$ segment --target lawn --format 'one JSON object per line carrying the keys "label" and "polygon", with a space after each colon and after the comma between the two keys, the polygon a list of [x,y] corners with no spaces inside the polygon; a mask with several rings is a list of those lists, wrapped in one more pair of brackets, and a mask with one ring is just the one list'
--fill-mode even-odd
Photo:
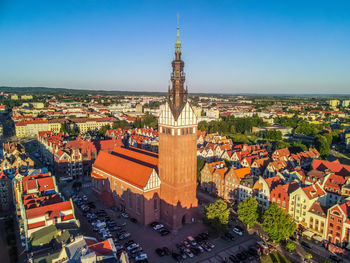
{"label": "lawn", "polygon": [[338,158],[340,163],[348,165],[350,165],[350,154],[346,154],[338,152],[333,151],[332,153]]}
{"label": "lawn", "polygon": [[261,263],[291,263],[291,261],[289,260],[283,255],[277,252],[273,252],[268,255],[264,256],[259,259],[261,259]]}

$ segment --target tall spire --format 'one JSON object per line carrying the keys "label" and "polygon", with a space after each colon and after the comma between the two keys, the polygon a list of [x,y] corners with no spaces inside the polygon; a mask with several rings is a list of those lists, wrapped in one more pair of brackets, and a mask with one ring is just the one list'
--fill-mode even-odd
{"label": "tall spire", "polygon": [[172,85],[168,92],[168,102],[172,112],[176,121],[179,116],[187,101],[187,89],[184,88],[185,78],[185,74],[183,70],[184,68],[184,63],[181,59],[181,43],[179,37],[179,17],[178,15],[177,30],[177,38],[175,46],[175,58],[172,62],[173,71],[171,75],[171,79]]}
{"label": "tall spire", "polygon": [[179,14],[177,14],[177,38],[175,46],[176,50],[175,48],[175,53],[181,53],[181,42],[179,36],[180,38],[179,29]]}

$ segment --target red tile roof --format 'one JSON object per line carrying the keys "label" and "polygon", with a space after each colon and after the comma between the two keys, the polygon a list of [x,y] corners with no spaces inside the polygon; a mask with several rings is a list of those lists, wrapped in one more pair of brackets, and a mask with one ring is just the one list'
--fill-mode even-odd
{"label": "red tile roof", "polygon": [[302,189],[308,197],[310,199],[312,199],[325,195],[326,193],[319,185],[317,182],[316,184],[307,186],[303,188]]}
{"label": "red tile roof", "polygon": [[113,255],[113,251],[112,247],[110,243],[110,239],[107,239],[107,240],[97,243],[93,244],[88,246],[91,251],[95,252],[97,256],[102,256]]}
{"label": "red tile roof", "polygon": [[345,202],[340,205],[339,205],[341,209],[345,214],[346,215],[346,219],[349,219],[350,213],[350,200],[346,202]]}
{"label": "red tile roof", "polygon": [[325,187],[329,188],[326,190],[334,191],[334,190],[338,191],[338,194],[340,194],[341,188],[346,182],[348,180],[342,176],[341,176],[334,174],[330,174],[326,182],[325,183],[324,187]]}
{"label": "red tile roof", "polygon": [[94,164],[94,168],[101,170],[115,177],[125,181],[140,188],[144,188],[146,185],[153,169],[158,170],[158,154],[153,153],[148,151],[132,147],[128,148],[120,147],[116,147],[112,153],[109,153],[101,151],[98,156]]}
{"label": "red tile roof", "polygon": [[38,217],[43,216],[47,213],[51,214],[52,212],[59,211],[65,211],[72,210],[72,206],[70,201],[64,201],[66,202],[61,202],[49,205],[39,207],[26,210],[26,218],[29,219]]}
{"label": "red tile roof", "polygon": [[33,224],[28,224],[28,229],[34,229],[39,227],[47,225],[46,224],[46,222],[44,221],[39,221],[41,222],[31,223]]}
{"label": "red tile roof", "polygon": [[350,165],[345,165],[340,163],[338,159],[332,162],[322,160],[314,159],[312,163],[312,169],[323,171],[327,171],[328,170],[339,175],[346,176],[350,176]]}

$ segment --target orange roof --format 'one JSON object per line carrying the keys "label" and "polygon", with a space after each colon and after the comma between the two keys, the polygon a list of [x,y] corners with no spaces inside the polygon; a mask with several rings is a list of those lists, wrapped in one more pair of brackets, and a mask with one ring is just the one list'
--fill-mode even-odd
{"label": "orange roof", "polygon": [[88,246],[91,251],[95,252],[97,256],[106,255],[113,255],[113,251],[114,252],[110,243],[111,238],[106,240],[98,243],[93,244]]}
{"label": "orange roof", "polygon": [[273,176],[275,177],[270,177],[265,179],[265,180],[268,185],[271,191],[271,188],[273,184],[276,185],[278,183],[282,183],[282,178],[281,180],[280,176]]}
{"label": "orange roof", "polygon": [[313,199],[317,197],[322,196],[326,194],[324,190],[320,187],[318,183],[317,183],[313,185],[312,185],[302,188],[302,189],[308,197],[309,199]]}
{"label": "orange roof", "polygon": [[350,165],[345,165],[340,163],[338,159],[332,162],[322,160],[314,159],[312,163],[312,169],[323,171],[330,170],[330,171],[343,176],[350,176]]}
{"label": "orange roof", "polygon": [[47,225],[46,224],[46,222],[44,221],[39,221],[41,222],[31,223],[33,224],[28,224],[28,229],[32,229],[37,228],[43,226]]}
{"label": "orange roof", "polygon": [[144,150],[132,147],[128,148],[120,147],[116,147],[112,153],[109,153],[101,151],[98,156],[94,164],[94,167],[111,175],[127,182],[140,188],[144,188],[146,185],[153,169],[158,170],[158,154]]}
{"label": "orange roof", "polygon": [[65,211],[73,209],[70,201],[64,201],[66,202],[61,202],[49,205],[39,207],[26,210],[26,215],[27,219],[39,217],[45,215],[45,213],[50,213],[50,214],[55,211]]}
{"label": "orange roof", "polygon": [[247,175],[251,173],[250,168],[247,167],[245,168],[236,169],[234,170],[238,178],[241,179],[245,177]]}

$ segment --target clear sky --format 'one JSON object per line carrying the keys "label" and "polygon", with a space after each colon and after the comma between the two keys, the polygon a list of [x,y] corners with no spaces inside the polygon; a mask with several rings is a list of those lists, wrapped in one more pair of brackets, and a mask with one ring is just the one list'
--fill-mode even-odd
{"label": "clear sky", "polygon": [[0,0],[0,85],[15,86],[42,86],[67,88],[148,91],[167,91],[170,75],[176,37],[176,14],[180,12],[180,31],[187,83],[191,92],[240,93],[345,93],[350,94],[350,1],[295,0],[291,1],[283,0],[274,1],[256,0],[229,1],[221,0],[203,1],[199,0],[155,1],[130,0],[116,1],[98,0],[94,1],[84,0]]}

